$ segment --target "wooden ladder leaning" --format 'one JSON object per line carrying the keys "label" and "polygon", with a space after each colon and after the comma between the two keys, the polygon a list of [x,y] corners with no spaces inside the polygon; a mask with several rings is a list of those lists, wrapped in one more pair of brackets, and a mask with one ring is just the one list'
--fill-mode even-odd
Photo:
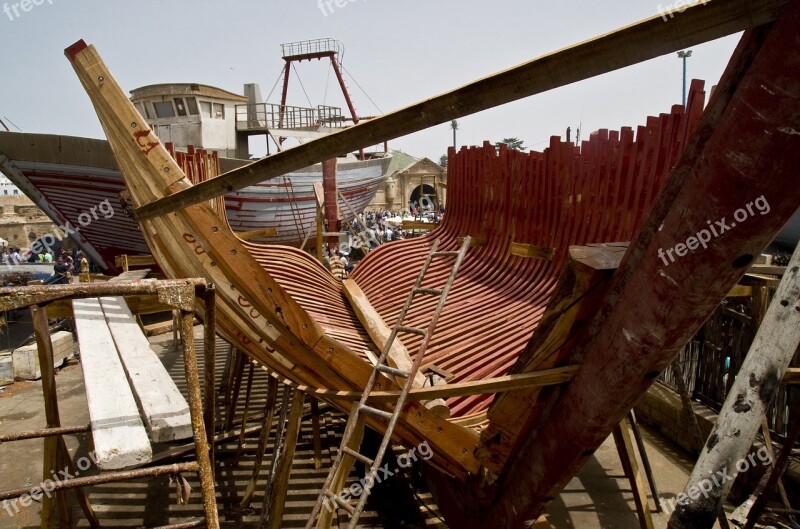
{"label": "wooden ladder leaning", "polygon": [[[458,251],[439,251],[440,239],[435,240],[418,276],[400,313],[397,321],[382,351],[359,402],[354,403],[341,442],[338,454],[330,470],[324,485],[305,528],[311,529],[321,512],[324,503],[330,512],[332,504],[342,508],[351,515],[349,529],[355,528],[362,513],[371,489],[391,440],[391,436],[413,384],[414,377],[422,365],[423,359],[441,313],[462,261],[469,247],[471,238],[467,235]],[[342,499],[340,495],[330,489],[346,454],[369,467],[364,482],[363,493],[355,506]],[[363,417],[369,415],[389,421],[374,461],[348,446],[354,437],[359,438],[364,427]],[[391,367],[387,362],[388,354],[398,333],[416,334],[423,337],[418,353],[409,372]],[[401,392],[391,413],[366,404],[378,380],[378,373],[405,379]],[[403,326],[407,312],[417,295],[439,296],[439,300],[427,329]],[[425,275],[433,259],[442,257],[456,258],[445,286],[441,289],[422,288]]]}

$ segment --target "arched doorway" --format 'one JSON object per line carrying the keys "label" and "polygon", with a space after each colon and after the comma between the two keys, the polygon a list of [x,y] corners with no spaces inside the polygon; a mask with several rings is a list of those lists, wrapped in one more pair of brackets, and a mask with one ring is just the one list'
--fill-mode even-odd
{"label": "arched doorway", "polygon": [[410,211],[433,212],[438,211],[438,200],[435,189],[431,185],[423,184],[413,189],[410,198],[409,207]]}

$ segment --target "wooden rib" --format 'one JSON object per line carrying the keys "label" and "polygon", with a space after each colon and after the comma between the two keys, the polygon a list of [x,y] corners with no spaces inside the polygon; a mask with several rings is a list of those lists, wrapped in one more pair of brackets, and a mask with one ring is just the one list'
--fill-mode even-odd
{"label": "wooden rib", "polygon": [[[483,395],[508,392],[531,388],[538,388],[566,383],[571,380],[577,370],[577,366],[568,366],[559,368],[511,375],[483,380],[412,389],[409,394],[408,401],[420,401],[471,395]],[[301,391],[315,397],[327,397],[342,400],[353,401],[361,398],[362,393],[357,391],[341,391],[309,387],[297,384],[290,380],[279,377],[281,383],[292,386]],[[392,402],[397,400],[401,391],[375,391],[371,393],[370,402]]]}
{"label": "wooden rib", "polygon": [[727,0],[698,3],[690,6],[667,24],[659,15],[541,57],[375,119],[367,120],[340,132],[282,151],[222,176],[140,208],[136,212],[139,219],[146,219],[198,203],[290,172],[323,160],[370,145],[410,134],[451,120],[619,69],[775,20],[786,0]]}
{"label": "wooden rib", "polygon": [[783,379],[783,384],[800,384],[800,368],[790,368],[786,370]]}
{"label": "wooden rib", "polygon": [[278,235],[278,229],[273,227],[274,228],[268,228],[261,230],[252,231],[244,232],[237,232],[236,234],[240,239],[244,240],[248,240],[266,237],[273,237]]}
{"label": "wooden rib", "polygon": [[510,254],[521,257],[542,259],[550,261],[554,258],[556,252],[555,248],[544,247],[530,244],[520,243],[511,243],[510,248]]}
{"label": "wooden rib", "polygon": [[[449,205],[447,215],[435,232],[424,237],[393,242],[370,253],[349,277],[358,283],[376,311],[389,326],[393,325],[407,294],[407,288],[424,260],[433,236],[442,240],[442,248],[453,250],[464,233],[487,240],[484,246],[472,248],[452,289],[425,360],[454,373],[456,383],[506,375],[525,348],[544,313],[559,276],[568,261],[569,246],[628,240],[635,235],[642,212],[651,203],[643,199],[636,202],[630,189],[660,188],[677,156],[674,144],[693,131],[699,115],[695,109],[704,103],[702,83],[693,83],[690,96],[692,122],[664,118],[666,143],[649,147],[660,120],[652,120],[635,138],[630,128],[591,136],[578,147],[554,137],[543,152],[521,153],[491,144],[449,152]],[[455,417],[477,413],[489,407],[490,396],[475,395],[451,398],[448,403]],[[551,262],[511,255],[509,233],[517,243],[557,249]],[[408,314],[409,325],[424,324],[425,315],[433,309],[430,301],[420,300]],[[444,263],[434,263],[428,273],[424,287],[437,288],[448,273]],[[641,170],[645,152],[670,160],[642,177]],[[413,351],[419,344],[419,337],[404,337],[405,346]],[[671,109],[675,116],[686,115],[681,107]],[[646,184],[637,181],[645,178],[651,180]]]}

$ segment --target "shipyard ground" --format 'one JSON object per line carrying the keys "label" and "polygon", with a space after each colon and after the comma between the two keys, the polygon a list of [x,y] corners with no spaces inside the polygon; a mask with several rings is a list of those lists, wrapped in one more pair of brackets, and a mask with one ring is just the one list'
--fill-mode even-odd
{"label": "shipyard ground", "polygon": [[[624,475],[613,440],[609,438],[548,509],[549,522],[556,528],[579,528],[634,529],[639,527],[629,483]],[[199,519],[201,511],[196,475],[186,475],[195,491],[188,507],[175,506],[175,493],[167,478],[100,486],[90,489],[90,499],[105,526],[155,526]],[[433,499],[428,492],[417,489],[419,498],[415,498],[408,481],[399,476],[376,489],[359,527],[411,528],[420,527],[448,527],[438,518]],[[251,472],[255,439],[249,437],[245,446],[251,450],[235,465],[233,461],[236,450],[235,442],[223,446],[218,455],[218,499],[225,527],[256,527],[269,465],[268,457],[262,471],[252,509],[242,513],[235,508]],[[304,421],[293,467],[283,527],[302,527],[325,477],[327,469],[314,470],[310,421]],[[18,382],[0,391],[0,434],[38,429],[45,426],[40,382]],[[643,429],[644,439],[660,492],[665,499],[672,498],[683,489],[694,461],[654,431]],[[4,489],[28,486],[40,482],[42,466],[42,440],[7,443],[0,447],[0,474]],[[80,363],[74,360],[56,376],[62,425],[80,425],[89,423]],[[0,529],[39,528],[40,503],[34,503],[27,507],[0,509]],[[150,339],[179,386],[184,389],[183,363],[171,344],[171,334]],[[344,417],[323,406],[323,462],[326,466],[343,427]],[[90,448],[88,435],[67,436],[68,446],[75,459],[86,455]],[[265,376],[257,370],[250,408],[252,412],[259,411],[264,401]],[[222,372],[227,346],[220,341],[217,370]],[[656,528],[666,528],[667,514],[657,513],[654,518]],[[76,505],[73,512],[76,527],[88,527]],[[197,327],[196,338],[203,339]]]}

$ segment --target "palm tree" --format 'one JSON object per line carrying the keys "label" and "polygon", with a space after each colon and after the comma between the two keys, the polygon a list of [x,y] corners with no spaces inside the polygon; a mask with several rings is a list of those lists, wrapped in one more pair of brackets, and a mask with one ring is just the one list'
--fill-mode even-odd
{"label": "palm tree", "polygon": [[459,125],[456,119],[452,120],[450,125],[453,132],[453,145],[454,149],[457,149],[457,146],[456,133],[459,128]]}
{"label": "palm tree", "polygon": [[511,138],[505,138],[501,141],[496,143],[496,147],[497,145],[498,149],[500,144],[506,144],[510,150],[516,150],[523,151],[527,149],[524,146],[524,140],[514,137]]}

